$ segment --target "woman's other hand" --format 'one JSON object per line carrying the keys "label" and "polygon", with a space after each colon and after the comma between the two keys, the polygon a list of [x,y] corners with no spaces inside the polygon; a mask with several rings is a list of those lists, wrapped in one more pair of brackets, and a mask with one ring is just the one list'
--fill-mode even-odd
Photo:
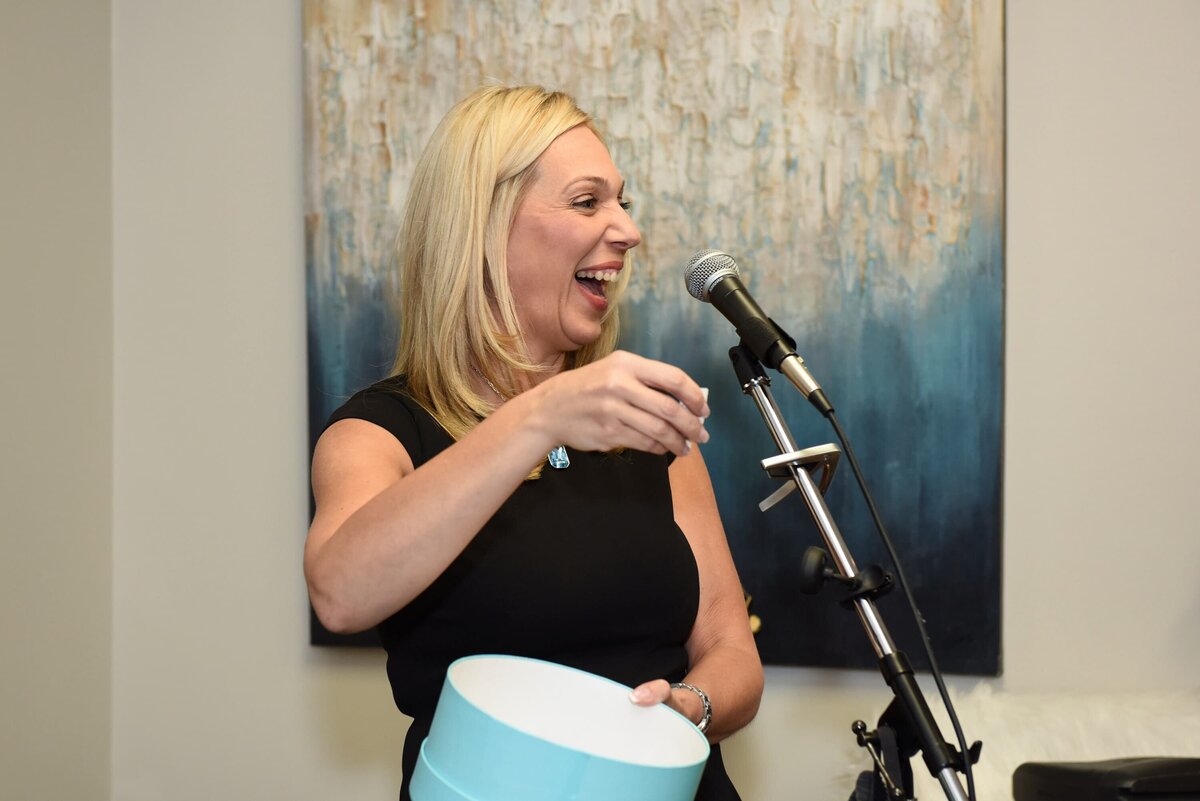
{"label": "woman's other hand", "polygon": [[629,696],[630,701],[640,706],[652,706],[661,703],[676,711],[695,724],[699,724],[704,716],[703,704],[696,693],[686,689],[673,689],[665,679],[657,679],[640,685],[632,690]]}

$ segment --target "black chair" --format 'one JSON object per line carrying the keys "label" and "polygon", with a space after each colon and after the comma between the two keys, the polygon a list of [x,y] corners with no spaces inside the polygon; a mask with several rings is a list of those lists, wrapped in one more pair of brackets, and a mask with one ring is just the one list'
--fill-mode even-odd
{"label": "black chair", "polygon": [[1061,763],[1026,763],[1019,766],[1013,776],[1013,801],[1200,801],[1200,758],[1153,757],[1149,758],[1130,758],[1091,762]]}

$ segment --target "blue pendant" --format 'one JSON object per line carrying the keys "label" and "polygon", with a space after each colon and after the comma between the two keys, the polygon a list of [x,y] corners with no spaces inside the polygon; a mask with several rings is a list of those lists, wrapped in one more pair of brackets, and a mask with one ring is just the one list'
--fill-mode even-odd
{"label": "blue pendant", "polygon": [[560,445],[553,449],[548,454],[548,459],[550,466],[556,469],[564,469],[570,466],[570,460],[564,445]]}

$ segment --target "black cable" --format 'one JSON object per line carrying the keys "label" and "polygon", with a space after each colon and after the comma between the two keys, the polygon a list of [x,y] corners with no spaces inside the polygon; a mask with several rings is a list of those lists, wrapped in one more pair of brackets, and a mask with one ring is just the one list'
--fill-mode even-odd
{"label": "black cable", "polygon": [[924,620],[919,610],[895,548],[879,514],[873,498],[867,486],[852,448],[832,409],[825,415],[830,422],[849,462],[852,472],[865,499],[875,526],[896,571],[896,576],[913,614],[925,653],[929,661],[930,669],[952,724],[958,741],[963,769],[966,776],[969,801],[976,801],[975,788],[970,755],[963,731],[947,690],[924,624]]}

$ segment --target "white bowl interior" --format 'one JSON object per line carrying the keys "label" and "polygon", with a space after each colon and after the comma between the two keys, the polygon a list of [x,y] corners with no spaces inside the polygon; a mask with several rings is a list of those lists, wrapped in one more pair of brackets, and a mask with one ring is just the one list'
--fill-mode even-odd
{"label": "white bowl interior", "polygon": [[642,707],[630,702],[626,688],[602,678],[554,664],[511,657],[480,657],[463,660],[452,665],[448,674],[454,688],[472,705],[515,729],[565,747],[596,756],[639,765],[658,767],[686,767],[700,762],[708,756],[706,741],[690,722],[661,705]]}

